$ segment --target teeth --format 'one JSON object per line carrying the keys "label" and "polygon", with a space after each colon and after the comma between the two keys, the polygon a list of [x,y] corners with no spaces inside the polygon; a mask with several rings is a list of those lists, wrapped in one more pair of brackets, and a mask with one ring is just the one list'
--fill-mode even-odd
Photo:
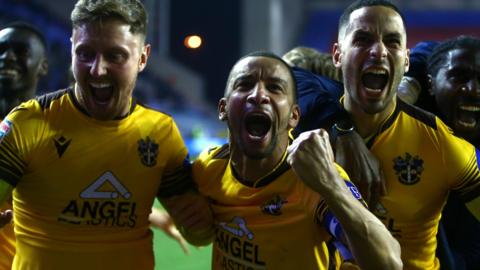
{"label": "teeth", "polygon": [[368,69],[365,73],[369,73],[377,75],[384,75],[388,72],[387,71],[383,69],[371,68],[372,69]]}
{"label": "teeth", "polygon": [[462,110],[472,112],[476,112],[480,111],[480,107],[479,106],[471,105],[461,105],[458,107]]}
{"label": "teeth", "polygon": [[468,128],[472,128],[475,127],[476,123],[476,121],[474,120],[471,122],[465,122],[461,120],[458,120],[458,123],[463,126]]}
{"label": "teeth", "polygon": [[10,75],[12,76],[17,74],[19,73],[15,70],[9,69],[3,69],[5,70],[0,70],[0,74],[5,75]]}
{"label": "teeth", "polygon": [[382,91],[382,89],[376,89],[368,88],[364,88],[368,91],[377,93]]}
{"label": "teeth", "polygon": [[111,84],[109,83],[90,83],[90,86],[96,88],[102,88],[111,87]]}

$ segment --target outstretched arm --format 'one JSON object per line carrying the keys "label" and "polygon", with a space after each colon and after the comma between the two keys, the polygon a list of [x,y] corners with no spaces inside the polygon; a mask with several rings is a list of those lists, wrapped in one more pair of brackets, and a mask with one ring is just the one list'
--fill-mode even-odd
{"label": "outstretched arm", "polygon": [[176,226],[186,240],[193,245],[200,246],[211,244],[214,235],[213,214],[206,199],[195,191],[190,191],[183,194],[167,197],[157,197],[173,219]]}
{"label": "outstretched arm", "polygon": [[164,176],[157,197],[172,218],[177,228],[185,239],[193,245],[200,246],[207,245],[212,242],[214,235],[214,224],[213,213],[206,198],[198,192],[192,178],[191,166],[189,162],[185,162],[184,165],[178,168],[170,174]]}
{"label": "outstretched arm", "polygon": [[[400,247],[398,243],[391,235],[384,225],[357,200],[350,192],[344,181],[339,174],[333,161],[333,154],[327,132],[323,130],[316,130],[303,133],[288,147],[289,155],[287,159],[295,172],[308,186],[322,195],[329,208],[341,224],[351,251],[361,269],[401,269],[403,265],[400,256]],[[313,170],[310,168],[318,168]]]}

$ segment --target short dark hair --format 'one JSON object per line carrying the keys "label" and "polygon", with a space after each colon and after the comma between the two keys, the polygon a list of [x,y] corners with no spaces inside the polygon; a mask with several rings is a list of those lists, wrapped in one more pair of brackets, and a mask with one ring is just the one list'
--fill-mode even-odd
{"label": "short dark hair", "polygon": [[45,53],[47,52],[48,48],[47,44],[46,39],[42,32],[41,32],[34,26],[33,25],[26,22],[20,21],[16,21],[6,24],[3,28],[2,26],[2,30],[5,29],[9,29],[7,28],[22,30],[27,31],[33,34],[39,40],[45,51]]}
{"label": "short dark hair", "polygon": [[290,66],[295,67],[299,67],[306,70],[319,75],[324,76],[337,81],[342,81],[342,76],[341,69],[337,69],[334,64],[332,58],[332,54],[330,53],[321,52],[313,48],[307,47],[299,46],[292,49],[285,54],[282,57]]}
{"label": "short dark hair", "polygon": [[391,2],[387,0],[357,0],[349,5],[343,12],[340,17],[339,21],[338,30],[338,36],[343,38],[344,34],[345,28],[349,21],[351,13],[358,9],[365,7],[376,6],[381,6],[385,7],[390,8],[399,14],[402,19],[403,24],[405,29],[405,22],[404,18],[402,14],[399,10],[397,6],[396,6]]}
{"label": "short dark hair", "polygon": [[147,31],[147,13],[141,1],[137,0],[79,0],[76,4],[71,14],[71,21],[74,28],[86,23],[99,22],[109,19],[118,19],[124,22],[130,26],[130,32],[133,34],[142,34],[145,38]]}
{"label": "short dark hair", "polygon": [[427,73],[433,76],[436,75],[440,68],[441,64],[445,61],[447,56],[447,52],[457,49],[465,49],[480,50],[480,38],[472,36],[463,35],[447,40],[439,44],[432,52],[427,62]]}
{"label": "short dark hair", "polygon": [[292,91],[293,97],[293,99],[295,103],[297,102],[297,98],[296,91],[297,93],[296,84],[296,80],[294,75],[292,69],[289,64],[284,61],[281,57],[271,52],[265,51],[255,51],[245,55],[238,60],[232,68],[229,74],[225,91],[225,96],[229,91],[228,87],[229,88],[232,72],[235,65],[243,59],[250,57],[265,57],[275,59],[282,63],[287,69],[289,73],[292,80],[293,92]]}

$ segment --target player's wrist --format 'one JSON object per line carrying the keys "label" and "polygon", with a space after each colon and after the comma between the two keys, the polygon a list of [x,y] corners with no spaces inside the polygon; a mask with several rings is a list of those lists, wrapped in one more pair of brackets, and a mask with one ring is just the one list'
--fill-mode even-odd
{"label": "player's wrist", "polygon": [[332,138],[332,142],[335,142],[337,138],[343,136],[351,134],[356,130],[353,121],[352,121],[348,118],[343,118],[345,119],[338,120],[333,124],[330,130],[330,135]]}

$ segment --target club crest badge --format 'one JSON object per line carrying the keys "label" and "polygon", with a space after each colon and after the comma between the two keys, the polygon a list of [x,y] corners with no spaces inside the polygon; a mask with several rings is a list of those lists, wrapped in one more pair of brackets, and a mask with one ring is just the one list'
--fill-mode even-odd
{"label": "club crest badge", "polygon": [[138,142],[138,151],[142,164],[143,164],[148,167],[152,167],[156,165],[157,161],[158,151],[159,145],[155,143],[155,141],[151,139],[147,136],[146,139],[140,139]]}
{"label": "club crest badge", "polygon": [[281,209],[284,204],[287,203],[287,200],[283,199],[278,195],[277,195],[270,200],[266,202],[261,206],[260,207],[263,213],[266,214],[277,216],[282,214]]}
{"label": "club crest badge", "polygon": [[404,157],[399,156],[393,160],[394,164],[393,168],[394,168],[395,172],[398,177],[398,180],[403,184],[407,185],[411,185],[415,184],[420,181],[420,177],[423,171],[423,165],[424,161],[417,155],[413,156],[407,152]]}

